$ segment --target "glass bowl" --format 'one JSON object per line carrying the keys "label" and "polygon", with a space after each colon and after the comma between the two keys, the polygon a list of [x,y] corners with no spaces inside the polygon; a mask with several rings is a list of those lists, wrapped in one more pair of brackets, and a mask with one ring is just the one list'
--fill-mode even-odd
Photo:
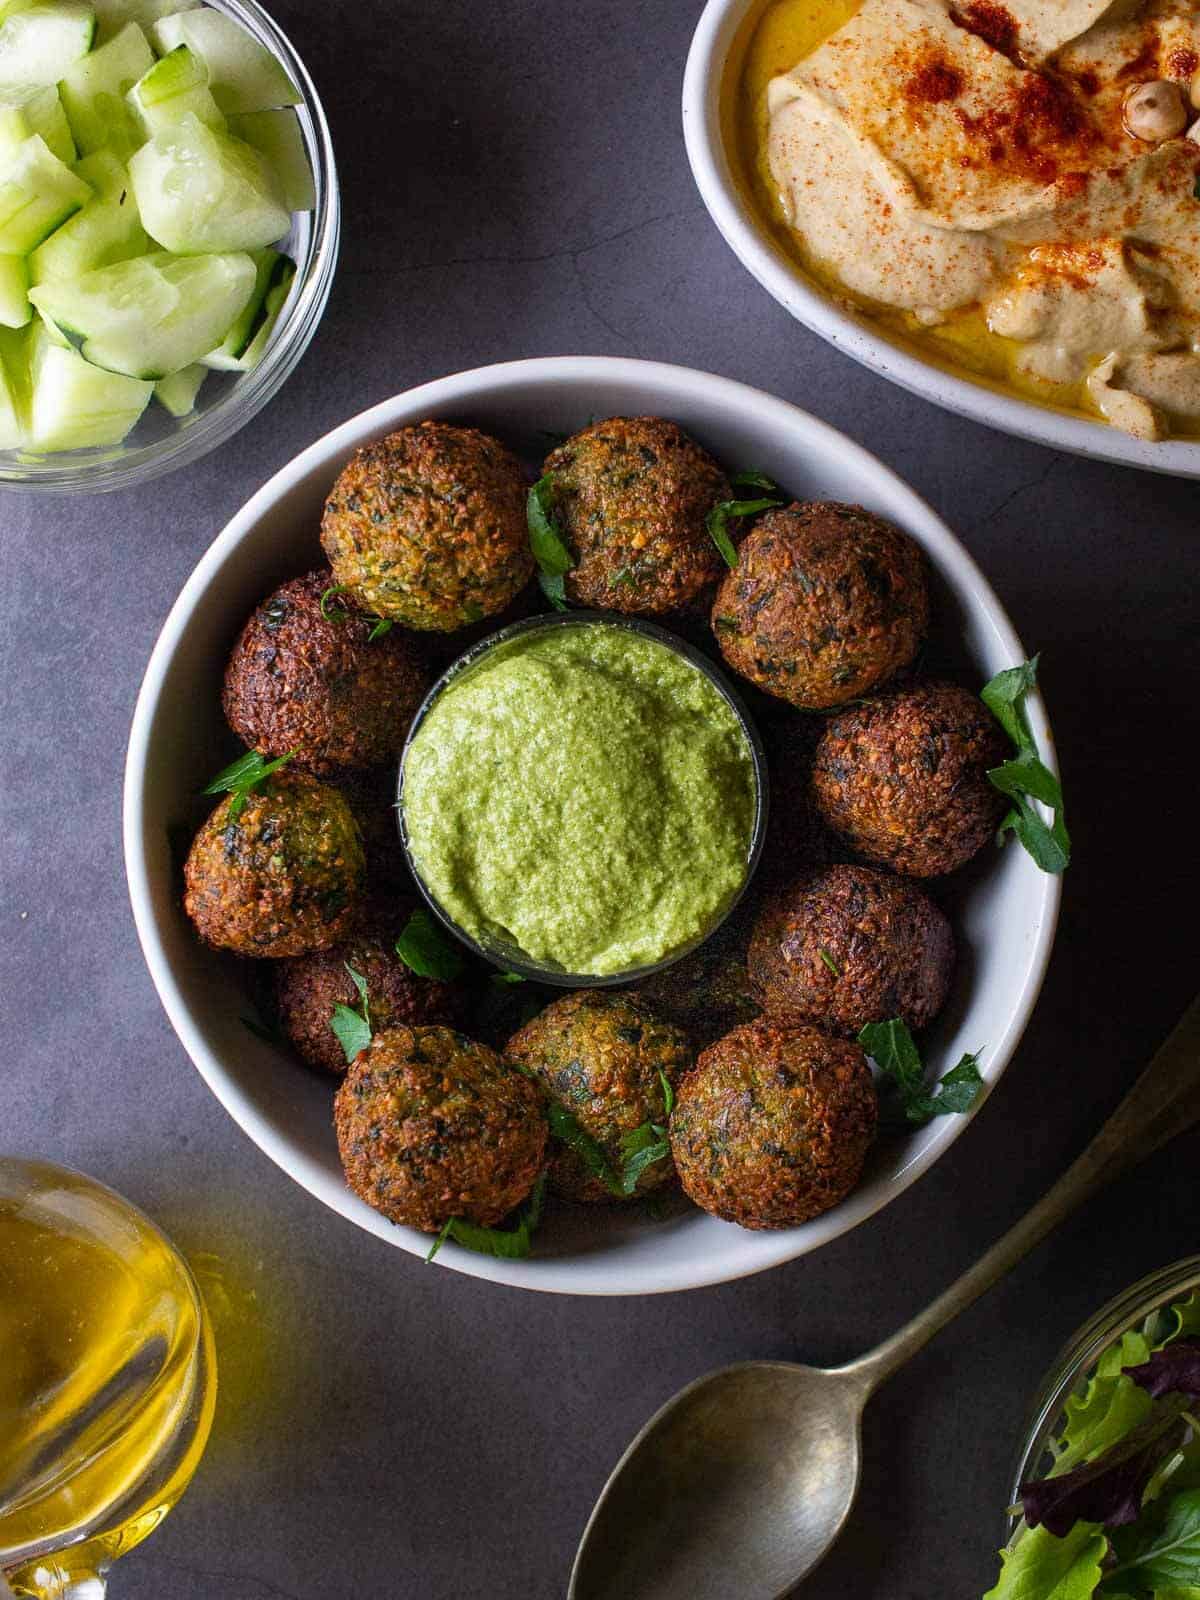
{"label": "glass bowl", "polygon": [[312,212],[293,213],[292,228],[280,247],[296,262],[296,272],[286,303],[258,365],[246,374],[211,372],[201,389],[193,413],[177,420],[153,399],[131,433],[120,444],[42,455],[16,450],[0,451],[0,486],[52,493],[117,490],[145,482],[193,462],[231,437],[272,398],[297,365],[314,335],[329,296],[337,259],[340,230],[340,200],[331,136],[317,92],[304,65],[287,37],[255,0],[205,0],[234,19],[277,58],[303,97],[295,108],[317,195]]}
{"label": "glass bowl", "polygon": [[[768,779],[765,749],[741,699],[721,671],[703,653],[663,627],[621,614],[594,610],[575,610],[526,618],[480,640],[461,655],[434,684],[417,712],[405,743],[398,770],[396,816],[406,861],[421,893],[434,915],[456,938],[489,963],[528,979],[559,987],[594,988],[622,985],[666,969],[696,949],[716,932],[745,894],[760,859],[765,839],[768,802]],[[410,846],[404,819],[404,770],[408,751],[431,708],[451,684],[495,650],[517,637],[564,627],[597,625],[624,630],[660,643],[698,669],[717,690],[735,714],[750,750],[755,782],[755,808],[744,877],[734,896],[704,932],[658,961],[609,975],[577,974],[537,961],[511,942],[482,940],[465,931],[443,908],[424,881]]]}
{"label": "glass bowl", "polygon": [[[1200,1254],[1176,1262],[1148,1275],[1109,1301],[1071,1337],[1047,1374],[1032,1405],[1009,1498],[1010,1505],[1019,1506],[1020,1484],[1043,1475],[1051,1460],[1048,1443],[1061,1422],[1067,1400],[1083,1388],[1101,1356],[1127,1332],[1148,1325],[1172,1303],[1200,1288]],[[1010,1540],[1020,1514],[1011,1515],[1004,1540]]]}

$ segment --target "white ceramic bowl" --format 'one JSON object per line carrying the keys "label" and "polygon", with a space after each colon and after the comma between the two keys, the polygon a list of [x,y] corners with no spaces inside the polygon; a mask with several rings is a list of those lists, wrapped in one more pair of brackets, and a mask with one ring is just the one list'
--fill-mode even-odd
{"label": "white ceramic bowl", "polygon": [[720,106],[722,87],[739,30],[751,13],[762,9],[763,0],[707,0],[695,32],[684,75],[682,107],[685,142],[694,178],[713,221],[743,265],[795,318],[837,348],[897,384],[962,416],[1051,448],[1188,478],[1200,478],[1200,441],[1144,442],[1102,423],[1010,395],[966,375],[956,375],[920,358],[891,340],[878,325],[838,303],[777,249],[736,185],[721,129]]}
{"label": "white ceramic bowl", "polygon": [[[331,1085],[242,1026],[247,1000],[236,968],[199,945],[181,907],[170,836],[193,813],[197,791],[228,755],[219,694],[224,663],[246,613],[279,581],[319,563],[318,519],[327,490],[352,449],[401,425],[436,416],[468,421],[495,432],[536,460],[544,444],[541,431],[577,429],[594,416],[655,413],[676,420],[730,466],[765,470],[800,498],[832,498],[864,504],[905,528],[925,549],[933,569],[942,633],[957,634],[980,682],[1026,655],[1003,611],[972,560],[930,508],[864,449],[791,405],[729,380],[667,365],[605,358],[546,358],[490,367],[442,379],[379,404],[319,439],[258,491],[217,538],[185,585],[158,638],[139,697],[127,756],[124,815],[126,865],[135,919],[150,972],[172,1024],[199,1071],[234,1119],[277,1164],[329,1207],[390,1243],[423,1255],[429,1239],[391,1224],[352,1195],[343,1182],[331,1122]],[[648,1293],[704,1285],[756,1272],[812,1250],[856,1225],[908,1187],[965,1128],[967,1117],[952,1116],[875,1147],[860,1187],[843,1205],[806,1226],[782,1232],[748,1232],[695,1211],[660,1223],[612,1208],[554,1207],[537,1237],[536,1254],[525,1261],[501,1261],[446,1244],[438,1261],[467,1273],[530,1288],[579,1293]],[[1060,887],[1013,846],[965,881],[954,916],[963,952],[958,991],[929,1037],[928,1056],[947,1067],[964,1051],[985,1047],[981,1067],[990,1085],[998,1081],[1034,1006],[1050,951]],[[1054,760],[1044,707],[1035,700],[1029,714],[1041,749]]]}

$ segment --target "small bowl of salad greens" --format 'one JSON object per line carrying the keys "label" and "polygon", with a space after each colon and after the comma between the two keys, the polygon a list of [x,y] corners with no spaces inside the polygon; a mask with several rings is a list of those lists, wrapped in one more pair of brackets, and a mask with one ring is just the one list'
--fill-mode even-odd
{"label": "small bowl of salad greens", "polygon": [[0,0],[0,485],[61,492],[123,488],[190,463],[229,438],[275,394],[307,349],[327,302],[337,257],[341,206],[329,130],[312,81],[286,37],[254,0]]}
{"label": "small bowl of salad greens", "polygon": [[1200,1593],[1200,1255],[1161,1268],[1109,1302],[1072,1338],[1049,1373],[1035,1401],[1013,1489],[1009,1539],[1002,1552],[1001,1576],[984,1600],[1177,1600]]}

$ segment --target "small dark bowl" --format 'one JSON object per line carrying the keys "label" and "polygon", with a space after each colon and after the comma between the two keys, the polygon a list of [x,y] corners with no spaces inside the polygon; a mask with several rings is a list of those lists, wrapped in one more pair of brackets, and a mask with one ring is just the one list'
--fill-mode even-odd
{"label": "small dark bowl", "polygon": [[[566,988],[598,988],[626,984],[663,970],[685,957],[716,932],[744,895],[761,858],[765,837],[768,807],[768,776],[765,748],[740,696],[719,669],[692,645],[658,625],[616,613],[587,610],[538,615],[515,623],[475,643],[459,657],[433,685],[414,718],[400,760],[397,781],[396,817],[405,857],[421,894],[440,923],[461,942],[487,962],[524,978]],[[740,887],[719,916],[704,933],[657,962],[610,975],[576,974],[534,960],[518,947],[500,940],[485,943],[465,931],[446,913],[423,880],[411,850],[404,818],[404,770],[409,748],[434,703],[455,680],[497,648],[524,634],[561,627],[598,624],[635,633],[659,642],[700,670],[733,709],[749,745],[755,780],[755,809],[745,873]]]}

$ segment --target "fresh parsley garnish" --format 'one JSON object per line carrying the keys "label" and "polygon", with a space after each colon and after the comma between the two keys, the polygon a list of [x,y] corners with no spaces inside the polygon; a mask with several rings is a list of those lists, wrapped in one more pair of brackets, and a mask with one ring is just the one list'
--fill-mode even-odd
{"label": "fresh parsley garnish", "polygon": [[842,975],[841,970],[832,955],[822,946],[818,946],[818,954],[822,962],[827,968],[833,976],[838,977]]}
{"label": "fresh parsley garnish", "polygon": [[574,1153],[586,1170],[616,1196],[622,1195],[624,1191],[620,1174],[609,1160],[600,1144],[581,1126],[576,1118],[566,1107],[555,1101],[547,1101],[546,1112],[551,1134]]}
{"label": "fresh parsley garnish", "polygon": [[372,1030],[367,982],[362,975],[346,962],[345,967],[353,982],[359,996],[361,1010],[356,1010],[342,1003],[335,1003],[329,1024],[342,1047],[347,1063],[352,1063],[361,1051],[370,1045],[372,1038]]}
{"label": "fresh parsley garnish", "polygon": [[280,757],[268,762],[257,751],[248,751],[220,772],[202,792],[205,796],[228,792],[231,797],[228,815],[228,821],[236,821],[244,808],[248,796],[272,774],[292,759],[296,752],[291,751]]}
{"label": "fresh parsley garnish", "polygon": [[[329,601],[335,595],[351,591],[354,586],[347,584],[330,586],[322,594],[319,606],[322,617],[329,622],[338,623],[354,618],[361,620],[367,620],[363,613],[340,607],[330,608]],[[386,635],[394,625],[392,619],[376,618],[367,638],[368,643]]]}
{"label": "fresh parsley garnish", "polygon": [[621,1137],[622,1162],[621,1191],[624,1195],[632,1195],[642,1174],[650,1167],[669,1156],[670,1150],[668,1122],[674,1107],[674,1091],[664,1071],[660,1067],[658,1074],[662,1090],[664,1106],[663,1123],[648,1121]]}
{"label": "fresh parsley garnish", "polygon": [[543,593],[556,609],[567,610],[563,576],[575,566],[575,561],[557,528],[553,475],[547,473],[530,488],[527,498],[527,519],[530,547],[539,569],[538,581]]}
{"label": "fresh parsley garnish", "polygon": [[900,1018],[885,1022],[866,1024],[858,1034],[858,1041],[896,1091],[905,1120],[914,1126],[922,1126],[938,1115],[962,1113],[972,1106],[983,1084],[978,1068],[979,1052],[967,1053],[936,1083],[931,1094],[925,1088],[926,1069],[910,1030]]}
{"label": "fresh parsley garnish", "polygon": [[255,1017],[243,1016],[239,1019],[246,1029],[262,1041],[272,1045],[286,1047],[287,1041],[278,1025],[269,1025]]}
{"label": "fresh parsley garnish", "polygon": [[419,909],[412,914],[395,943],[395,952],[404,964],[419,976],[449,981],[459,977],[463,968],[462,956],[426,909]]}
{"label": "fresh parsley garnish", "polygon": [[489,1228],[460,1218],[451,1218],[443,1225],[426,1257],[426,1263],[433,1261],[447,1238],[474,1252],[504,1259],[520,1259],[529,1256],[532,1236],[541,1220],[546,1180],[543,1172],[536,1181],[528,1197],[509,1219],[511,1226]]}
{"label": "fresh parsley garnish", "polygon": [[717,503],[706,516],[706,529],[729,569],[736,569],[738,562],[737,551],[728,532],[728,524],[731,519],[752,516],[786,503],[786,496],[776,483],[764,474],[753,470],[731,475],[730,482],[733,488],[757,488],[765,492],[755,499],[733,499]]}
{"label": "fresh parsley garnish", "polygon": [[492,985],[503,990],[507,986],[519,985],[526,981],[523,975],[508,971],[499,971],[492,974],[489,980]]}
{"label": "fresh parsley garnish", "polygon": [[[981,690],[981,699],[1012,740],[1017,752],[1014,758],[987,772],[990,783],[1012,801],[1012,807],[999,826],[1000,837],[1010,829],[1040,868],[1049,874],[1062,874],[1070,861],[1070,841],[1065,822],[1061,783],[1041,760],[1029,726],[1024,701],[1037,682],[1038,655],[1020,666],[1000,672]],[[1038,801],[1053,810],[1053,823],[1048,827],[1032,802]]]}

